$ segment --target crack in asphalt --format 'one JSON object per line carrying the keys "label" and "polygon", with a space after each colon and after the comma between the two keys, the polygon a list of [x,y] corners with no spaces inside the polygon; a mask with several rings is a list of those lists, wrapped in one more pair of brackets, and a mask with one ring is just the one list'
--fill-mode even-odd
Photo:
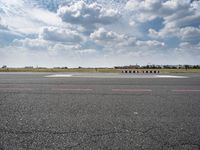
{"label": "crack in asphalt", "polygon": [[[85,131],[65,131],[67,132],[60,131],[44,130],[40,130],[24,131],[20,131],[9,129],[0,129],[1,134],[2,133],[13,134],[27,134],[42,133],[55,134],[53,135],[60,134],[72,134],[76,133],[89,134],[89,132]],[[103,131],[99,130],[98,132],[105,132],[103,133],[94,134],[93,136],[102,136],[110,134],[117,134],[121,133],[121,134],[125,133],[129,134],[128,133],[136,132],[144,134],[156,128],[154,127],[155,128],[150,128],[144,131],[136,130],[130,129],[132,130],[116,131],[111,131],[101,130]]]}
{"label": "crack in asphalt", "polygon": [[13,134],[28,134],[43,133],[54,134],[54,135],[58,134],[56,135],[61,134],[67,134],[82,133],[87,133],[83,131],[74,131],[64,132],[58,131],[44,130],[39,130],[25,131],[20,131],[9,129],[0,129],[1,134],[2,133]]}

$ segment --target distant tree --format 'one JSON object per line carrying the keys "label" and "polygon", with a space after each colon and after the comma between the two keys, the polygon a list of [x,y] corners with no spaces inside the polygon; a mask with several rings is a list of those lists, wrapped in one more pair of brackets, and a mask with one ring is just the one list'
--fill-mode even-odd
{"label": "distant tree", "polygon": [[163,68],[159,65],[157,65],[157,69],[160,69]]}
{"label": "distant tree", "polygon": [[163,68],[166,69],[170,69],[170,66],[168,65],[164,65]]}
{"label": "distant tree", "polygon": [[200,69],[200,66],[199,65],[195,65],[191,68],[196,69]]}
{"label": "distant tree", "polygon": [[175,66],[170,67],[173,69],[177,69],[177,67]]}

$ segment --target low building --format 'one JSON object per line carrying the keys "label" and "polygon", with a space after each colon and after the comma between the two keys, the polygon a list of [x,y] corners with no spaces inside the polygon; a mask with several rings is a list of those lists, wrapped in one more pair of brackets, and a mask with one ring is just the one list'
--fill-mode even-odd
{"label": "low building", "polygon": [[33,69],[35,67],[31,66],[26,66],[23,68],[28,69]]}
{"label": "low building", "polygon": [[2,68],[5,69],[8,67],[5,65],[3,65]]}

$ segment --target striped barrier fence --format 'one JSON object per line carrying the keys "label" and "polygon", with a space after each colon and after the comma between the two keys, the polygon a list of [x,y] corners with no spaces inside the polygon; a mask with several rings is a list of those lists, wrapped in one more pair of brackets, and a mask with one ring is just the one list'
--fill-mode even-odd
{"label": "striped barrier fence", "polygon": [[158,74],[161,72],[158,70],[135,70],[125,69],[121,71],[122,73],[133,74],[141,73],[144,74]]}

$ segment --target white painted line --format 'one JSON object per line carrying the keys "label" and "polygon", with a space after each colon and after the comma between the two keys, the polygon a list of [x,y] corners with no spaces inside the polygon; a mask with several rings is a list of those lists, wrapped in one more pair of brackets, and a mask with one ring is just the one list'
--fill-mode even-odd
{"label": "white painted line", "polygon": [[156,78],[189,78],[186,76],[181,76],[167,75],[155,75]]}
{"label": "white painted line", "polygon": [[0,91],[31,91],[33,89],[29,88],[0,88]]}
{"label": "white painted line", "polygon": [[152,92],[152,90],[150,89],[112,89],[113,92]]}
{"label": "white painted line", "polygon": [[61,88],[57,88],[55,89],[51,89],[54,91],[93,91],[93,89],[67,89]]}
{"label": "white painted line", "polygon": [[51,78],[67,78],[71,77],[76,78],[181,78],[179,79],[184,78],[188,78],[187,76],[183,76],[167,75],[111,75],[113,76],[109,75],[102,75],[104,74],[100,75],[79,75],[63,74],[52,74],[54,75],[49,75],[44,77]]}
{"label": "white painted line", "polygon": [[49,75],[44,77],[51,78],[59,78],[72,77],[72,75],[66,74],[57,74],[53,75]]}
{"label": "white painted line", "polygon": [[200,92],[200,89],[179,89],[177,90],[172,90],[172,92]]}

